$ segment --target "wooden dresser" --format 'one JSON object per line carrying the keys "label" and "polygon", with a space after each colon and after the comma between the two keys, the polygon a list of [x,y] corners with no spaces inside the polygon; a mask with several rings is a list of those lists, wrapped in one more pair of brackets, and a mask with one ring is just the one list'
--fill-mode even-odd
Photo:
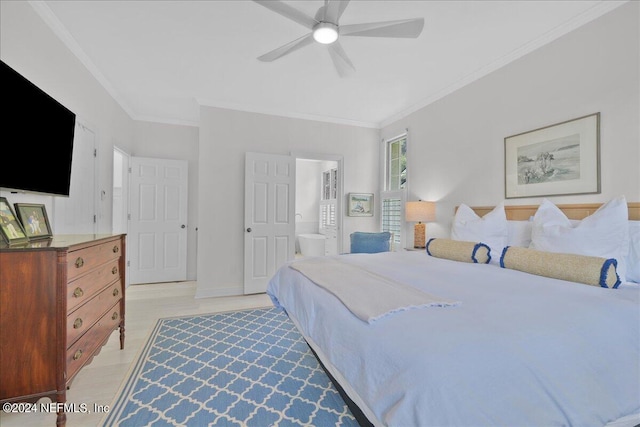
{"label": "wooden dresser", "polygon": [[[0,402],[34,402],[43,397],[49,397],[53,402],[66,403],[66,388],[82,367],[89,363],[107,341],[114,330],[120,328],[120,348],[124,348],[125,302],[125,235],[59,235],[49,240],[31,242],[19,247],[0,246]],[[57,425],[65,425],[64,405],[57,405]]]}

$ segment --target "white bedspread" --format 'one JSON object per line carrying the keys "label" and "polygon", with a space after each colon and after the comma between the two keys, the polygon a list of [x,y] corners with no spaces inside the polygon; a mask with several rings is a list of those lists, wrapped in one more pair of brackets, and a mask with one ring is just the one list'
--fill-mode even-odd
{"label": "white bedspread", "polygon": [[440,310],[410,310],[370,324],[360,321],[331,294],[286,265],[280,269],[269,284],[268,292],[276,305],[283,307],[349,394],[376,425],[403,426],[601,426],[628,415],[640,413],[640,287],[624,283],[617,291],[536,276],[491,265],[470,264],[434,258],[420,252],[393,253],[344,255],[344,260],[436,295],[463,303],[457,308]]}
{"label": "white bedspread", "polygon": [[418,308],[456,306],[459,302],[431,295],[419,289],[391,279],[372,272],[362,267],[343,261],[346,257],[314,257],[292,263],[290,267],[300,272],[314,283],[328,291],[338,298],[353,314],[363,321],[370,323],[394,313]]}

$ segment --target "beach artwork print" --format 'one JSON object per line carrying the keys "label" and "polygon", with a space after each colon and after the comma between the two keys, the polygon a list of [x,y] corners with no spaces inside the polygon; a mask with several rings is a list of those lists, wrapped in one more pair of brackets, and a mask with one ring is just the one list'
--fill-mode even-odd
{"label": "beach artwork print", "polygon": [[574,134],[563,137],[523,146],[517,148],[517,159],[518,185],[524,185],[580,179],[580,134]]}
{"label": "beach artwork print", "polygon": [[576,194],[591,194],[600,193],[600,113],[593,114],[510,136],[504,139],[505,179],[505,198],[531,197]]}
{"label": "beach artwork print", "polygon": [[349,193],[348,202],[348,216],[373,216],[373,193]]}

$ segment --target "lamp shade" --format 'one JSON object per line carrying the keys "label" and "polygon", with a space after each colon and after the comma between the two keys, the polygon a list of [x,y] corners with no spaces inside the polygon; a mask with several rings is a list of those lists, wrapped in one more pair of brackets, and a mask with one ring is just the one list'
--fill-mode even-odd
{"label": "lamp shade", "polygon": [[428,222],[436,220],[436,203],[428,201],[412,201],[406,203],[405,207],[406,221],[409,222]]}

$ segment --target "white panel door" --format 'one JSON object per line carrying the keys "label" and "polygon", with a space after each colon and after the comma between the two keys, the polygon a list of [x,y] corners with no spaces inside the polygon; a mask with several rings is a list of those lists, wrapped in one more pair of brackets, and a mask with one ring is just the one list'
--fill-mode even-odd
{"label": "white panel door", "polygon": [[295,200],[295,158],[288,156],[253,153],[246,153],[245,164],[245,215],[244,268],[244,294],[264,293],[269,280],[280,266],[293,258],[295,249],[295,224],[294,220]]}
{"label": "white panel door", "polygon": [[130,263],[129,274],[130,284],[178,281],[186,281],[187,239],[187,201],[188,167],[187,161],[135,157],[131,157],[130,196],[131,219],[129,225],[128,251]]}
{"label": "white panel door", "polygon": [[57,196],[53,197],[53,230],[55,234],[93,234],[97,232],[97,212],[96,205],[97,201],[96,170],[96,137],[94,132],[81,124],[76,122],[72,160],[70,191],[69,197]]}

